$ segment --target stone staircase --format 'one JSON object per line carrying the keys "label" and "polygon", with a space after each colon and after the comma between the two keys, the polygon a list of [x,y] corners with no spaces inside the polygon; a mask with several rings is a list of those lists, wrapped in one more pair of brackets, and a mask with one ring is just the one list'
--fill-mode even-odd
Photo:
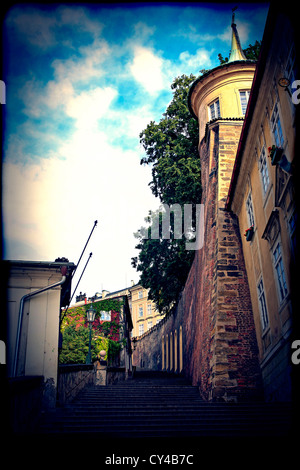
{"label": "stone staircase", "polygon": [[58,435],[65,436],[86,435],[90,434],[105,438],[116,437],[192,437],[200,436],[229,437],[287,436],[290,428],[291,405],[286,403],[211,403],[201,400],[197,387],[193,387],[182,377],[161,372],[145,371],[138,371],[132,379],[108,386],[90,387],[81,392],[74,401],[62,408],[57,408],[55,412],[44,416],[39,426],[38,433],[49,436]]}

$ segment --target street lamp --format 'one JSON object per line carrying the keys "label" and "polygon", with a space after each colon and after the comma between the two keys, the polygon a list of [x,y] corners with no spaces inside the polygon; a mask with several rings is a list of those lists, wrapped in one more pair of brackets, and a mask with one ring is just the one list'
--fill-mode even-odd
{"label": "street lamp", "polygon": [[88,354],[86,358],[86,364],[90,364],[92,363],[91,350],[91,337],[92,323],[94,322],[95,318],[96,312],[92,306],[90,306],[86,312],[87,316],[87,320],[89,324],[89,349]]}

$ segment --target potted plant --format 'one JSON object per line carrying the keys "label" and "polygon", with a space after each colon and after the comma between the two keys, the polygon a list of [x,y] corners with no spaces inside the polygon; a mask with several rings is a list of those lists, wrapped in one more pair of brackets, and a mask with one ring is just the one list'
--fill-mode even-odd
{"label": "potted plant", "polygon": [[271,161],[272,165],[276,165],[280,160],[282,156],[283,150],[283,149],[274,145],[273,146],[268,148],[269,154],[270,159],[271,157]]}
{"label": "potted plant", "polygon": [[254,231],[254,227],[253,225],[247,229],[246,230],[244,234],[244,237],[245,235],[247,241],[250,241],[252,239]]}

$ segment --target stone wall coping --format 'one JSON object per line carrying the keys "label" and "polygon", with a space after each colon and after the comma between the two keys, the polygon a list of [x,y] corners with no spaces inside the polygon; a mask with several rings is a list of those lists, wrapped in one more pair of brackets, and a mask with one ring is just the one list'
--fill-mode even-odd
{"label": "stone wall coping", "polygon": [[58,373],[61,374],[79,371],[82,370],[91,370],[95,367],[94,366],[93,364],[63,364],[58,366]]}
{"label": "stone wall coping", "polygon": [[42,384],[44,380],[44,376],[18,376],[20,377],[9,378],[8,383],[9,381],[9,388],[11,393],[22,393],[27,390],[29,390],[40,387]]}

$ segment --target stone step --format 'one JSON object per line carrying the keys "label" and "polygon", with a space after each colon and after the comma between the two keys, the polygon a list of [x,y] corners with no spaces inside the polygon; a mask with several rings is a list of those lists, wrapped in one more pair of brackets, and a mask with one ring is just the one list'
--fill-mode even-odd
{"label": "stone step", "polygon": [[105,405],[103,406],[100,405],[96,408],[92,406],[82,406],[66,407],[64,410],[65,413],[76,413],[74,414],[84,413],[101,414],[110,412],[116,414],[121,413],[128,414],[126,413],[146,414],[151,414],[164,412],[164,414],[177,413],[187,413],[191,414],[195,413],[202,416],[232,416],[230,415],[239,416],[262,416],[267,417],[278,416],[286,416],[288,409],[265,409],[261,408],[255,409],[231,409],[221,408],[223,409],[197,407],[193,405],[189,406],[184,404],[177,406],[170,405],[166,407],[164,406],[159,406],[153,407],[148,405],[142,408],[135,405],[121,406],[114,405],[109,407]]}
{"label": "stone step", "polygon": [[256,414],[268,416],[275,414],[276,415],[285,415],[289,413],[290,409],[286,407],[265,407],[252,408],[228,407],[225,406],[221,407],[211,407],[203,406],[202,403],[165,403],[167,404],[159,403],[143,403],[139,404],[135,403],[126,403],[122,404],[113,402],[106,402],[104,403],[91,404],[89,403],[77,403],[73,405],[67,405],[65,408],[66,411],[71,410],[79,411],[84,410],[89,411],[93,413],[105,411],[107,409],[114,411],[120,411],[124,410],[124,412],[133,411],[146,411],[165,410],[169,412],[181,410],[185,412],[195,412],[205,414],[220,414],[224,413],[228,415],[233,414],[237,415],[248,414],[252,415]]}
{"label": "stone step", "polygon": [[82,391],[75,400],[64,407],[56,409],[55,413],[45,415],[40,424],[39,431],[44,434],[81,435],[97,434],[101,437],[117,436],[122,437],[158,437],[219,436],[281,435],[289,428],[290,404],[242,403],[226,403],[222,402],[214,403],[204,402],[201,398],[197,388],[189,384],[181,377],[174,377],[168,374],[148,371],[138,371],[132,380],[117,383],[116,385],[91,387]]}
{"label": "stone step", "polygon": [[244,436],[277,436],[285,434],[285,430],[281,427],[275,428],[272,424],[260,426],[238,423],[196,423],[188,423],[185,425],[182,423],[165,423],[161,422],[155,423],[146,423],[141,425],[140,423],[126,423],[128,424],[116,423],[111,424],[105,423],[99,423],[95,424],[78,422],[80,423],[66,423],[58,424],[53,428],[45,428],[44,432],[49,433],[55,433],[60,432],[64,434],[87,433],[99,433],[106,437],[110,435],[121,436],[141,437],[150,436],[154,437],[161,436],[200,436],[233,436],[237,437]]}
{"label": "stone step", "polygon": [[138,426],[142,424],[143,426],[154,425],[160,426],[173,425],[200,426],[207,425],[215,426],[226,425],[230,427],[234,425],[243,426],[266,426],[268,427],[282,423],[286,423],[286,420],[279,420],[275,417],[266,421],[263,416],[254,418],[252,417],[240,417],[234,416],[212,417],[210,416],[202,417],[178,415],[174,416],[163,416],[157,415],[149,416],[130,416],[126,415],[120,416],[111,416],[103,417],[97,416],[63,416],[59,419],[58,417],[51,423],[57,425],[63,424],[64,426],[71,425],[106,425],[110,426],[113,424],[114,426],[123,425],[131,425]]}
{"label": "stone step", "polygon": [[190,395],[199,396],[198,390],[190,389],[189,388],[185,389],[180,388],[176,389],[160,388],[144,388],[146,389],[141,388],[137,389],[133,388],[128,389],[106,389],[106,386],[105,389],[99,391],[87,393],[80,395],[83,397],[94,397],[99,398],[102,394],[108,396],[113,394],[116,395],[137,395],[142,397],[142,394],[151,395],[153,394],[158,395],[171,395],[175,396],[188,394]]}
{"label": "stone step", "polygon": [[[88,399],[82,399],[81,403],[88,403],[93,404],[98,403],[102,401],[113,402],[119,400],[125,403],[129,403],[133,401],[137,403],[144,403],[147,401],[150,403],[162,401],[168,403],[173,403],[177,402],[180,403],[184,400],[188,401],[189,400],[197,401],[197,398],[190,395],[178,396],[163,395],[153,396],[148,396],[150,397],[145,396],[142,398],[136,395],[130,395],[125,397],[117,395],[111,395],[109,396],[102,396],[98,398]],[[200,399],[198,403],[201,403]]]}

